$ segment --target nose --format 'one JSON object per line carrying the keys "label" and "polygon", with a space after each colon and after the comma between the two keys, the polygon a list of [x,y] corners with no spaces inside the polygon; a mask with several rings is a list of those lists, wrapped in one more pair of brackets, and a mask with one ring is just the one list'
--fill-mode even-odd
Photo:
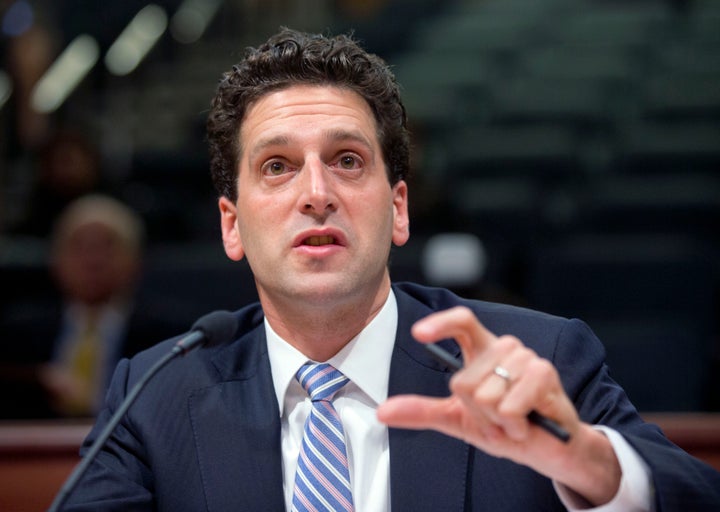
{"label": "nose", "polygon": [[303,177],[301,184],[302,189],[299,200],[300,209],[304,213],[322,216],[337,209],[337,199],[332,181],[332,177],[328,168],[320,159],[314,158],[306,161],[302,171]]}

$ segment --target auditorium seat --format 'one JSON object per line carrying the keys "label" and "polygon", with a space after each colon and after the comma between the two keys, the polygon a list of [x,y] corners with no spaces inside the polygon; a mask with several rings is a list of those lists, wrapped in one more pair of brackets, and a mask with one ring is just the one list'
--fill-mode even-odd
{"label": "auditorium seat", "polygon": [[588,186],[578,201],[575,220],[575,229],[606,233],[631,234],[641,232],[660,234],[684,234],[715,245],[720,244],[720,177],[710,174],[683,172],[683,168],[678,166],[675,173],[670,169],[663,173],[622,175],[614,174],[596,177]]}
{"label": "auditorium seat", "polygon": [[614,47],[601,44],[595,45],[573,45],[559,43],[555,44],[539,45],[525,49],[520,56],[518,65],[521,75],[538,79],[567,78],[594,80],[603,85],[616,83],[627,84],[638,78],[638,74],[644,70],[639,66],[637,57],[623,48]]}
{"label": "auditorium seat", "polygon": [[[643,87],[643,91],[640,95],[640,102],[641,116],[650,121],[681,121],[690,122],[697,121],[720,125],[720,70],[714,75],[707,73],[667,73],[649,78]],[[720,45],[716,51],[720,52]],[[720,63],[720,55],[717,62]]]}
{"label": "auditorium seat", "polygon": [[550,181],[571,176],[580,172],[581,162],[575,133],[569,127],[548,123],[543,124],[512,126],[467,125],[450,140],[446,141],[447,157],[447,174],[450,179],[462,178],[467,179],[494,177],[510,178],[523,177],[541,181]]}
{"label": "auditorium seat", "polygon": [[720,124],[712,122],[683,121],[685,122],[647,122],[629,123],[623,126],[618,141],[617,158],[613,165],[613,171],[624,173],[655,173],[664,172],[682,175],[689,172],[715,174],[720,168]]}
{"label": "auditorium seat", "polygon": [[523,77],[507,80],[499,80],[491,84],[488,104],[490,122],[501,124],[544,123],[555,123],[568,126],[579,131],[609,130],[612,119],[612,113],[609,94],[595,81],[569,78],[548,78]]}

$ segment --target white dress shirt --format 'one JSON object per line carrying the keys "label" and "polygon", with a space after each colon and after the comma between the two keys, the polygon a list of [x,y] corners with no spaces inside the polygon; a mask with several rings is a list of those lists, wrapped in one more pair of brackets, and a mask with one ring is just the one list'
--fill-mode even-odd
{"label": "white dress shirt", "polygon": [[[386,302],[376,317],[336,355],[326,362],[338,369],[351,380],[335,396],[333,403],[342,420],[347,442],[349,468],[355,508],[358,512],[371,511],[390,511],[390,497],[389,476],[390,466],[388,428],[377,420],[375,411],[378,405],[387,399],[390,364],[396,334],[398,315],[396,299],[391,290]],[[306,392],[294,378],[295,373],[309,359],[277,335],[265,318],[268,351],[273,380],[282,422],[282,450],[284,495],[287,510],[291,510],[295,474],[305,422],[311,408],[311,402]],[[581,498],[561,485],[554,485],[560,498],[569,511],[590,510],[602,512],[652,511],[650,472],[642,459],[617,432],[605,427],[598,427],[607,435],[619,458],[623,474],[619,492],[610,504],[595,509],[589,508]]]}

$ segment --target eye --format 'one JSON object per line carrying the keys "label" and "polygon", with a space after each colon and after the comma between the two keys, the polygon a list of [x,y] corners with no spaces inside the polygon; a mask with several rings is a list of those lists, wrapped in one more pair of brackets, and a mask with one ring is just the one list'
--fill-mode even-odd
{"label": "eye", "polygon": [[357,157],[353,155],[348,154],[340,157],[338,161],[338,167],[339,167],[345,170],[353,170],[362,167],[361,160]]}
{"label": "eye", "polygon": [[287,166],[283,162],[275,160],[268,163],[263,167],[263,174],[271,176],[279,176],[287,172]]}

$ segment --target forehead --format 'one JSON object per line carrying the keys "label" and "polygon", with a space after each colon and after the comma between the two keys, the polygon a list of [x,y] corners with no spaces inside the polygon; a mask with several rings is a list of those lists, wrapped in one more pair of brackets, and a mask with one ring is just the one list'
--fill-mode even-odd
{"label": "forehead", "polygon": [[367,101],[357,93],[349,89],[330,85],[296,85],[266,94],[254,102],[246,112],[240,130],[240,146],[243,151],[257,142],[268,138],[308,134],[316,130],[339,129],[347,130],[352,129],[362,133],[373,141],[377,141],[377,126],[375,117]]}

